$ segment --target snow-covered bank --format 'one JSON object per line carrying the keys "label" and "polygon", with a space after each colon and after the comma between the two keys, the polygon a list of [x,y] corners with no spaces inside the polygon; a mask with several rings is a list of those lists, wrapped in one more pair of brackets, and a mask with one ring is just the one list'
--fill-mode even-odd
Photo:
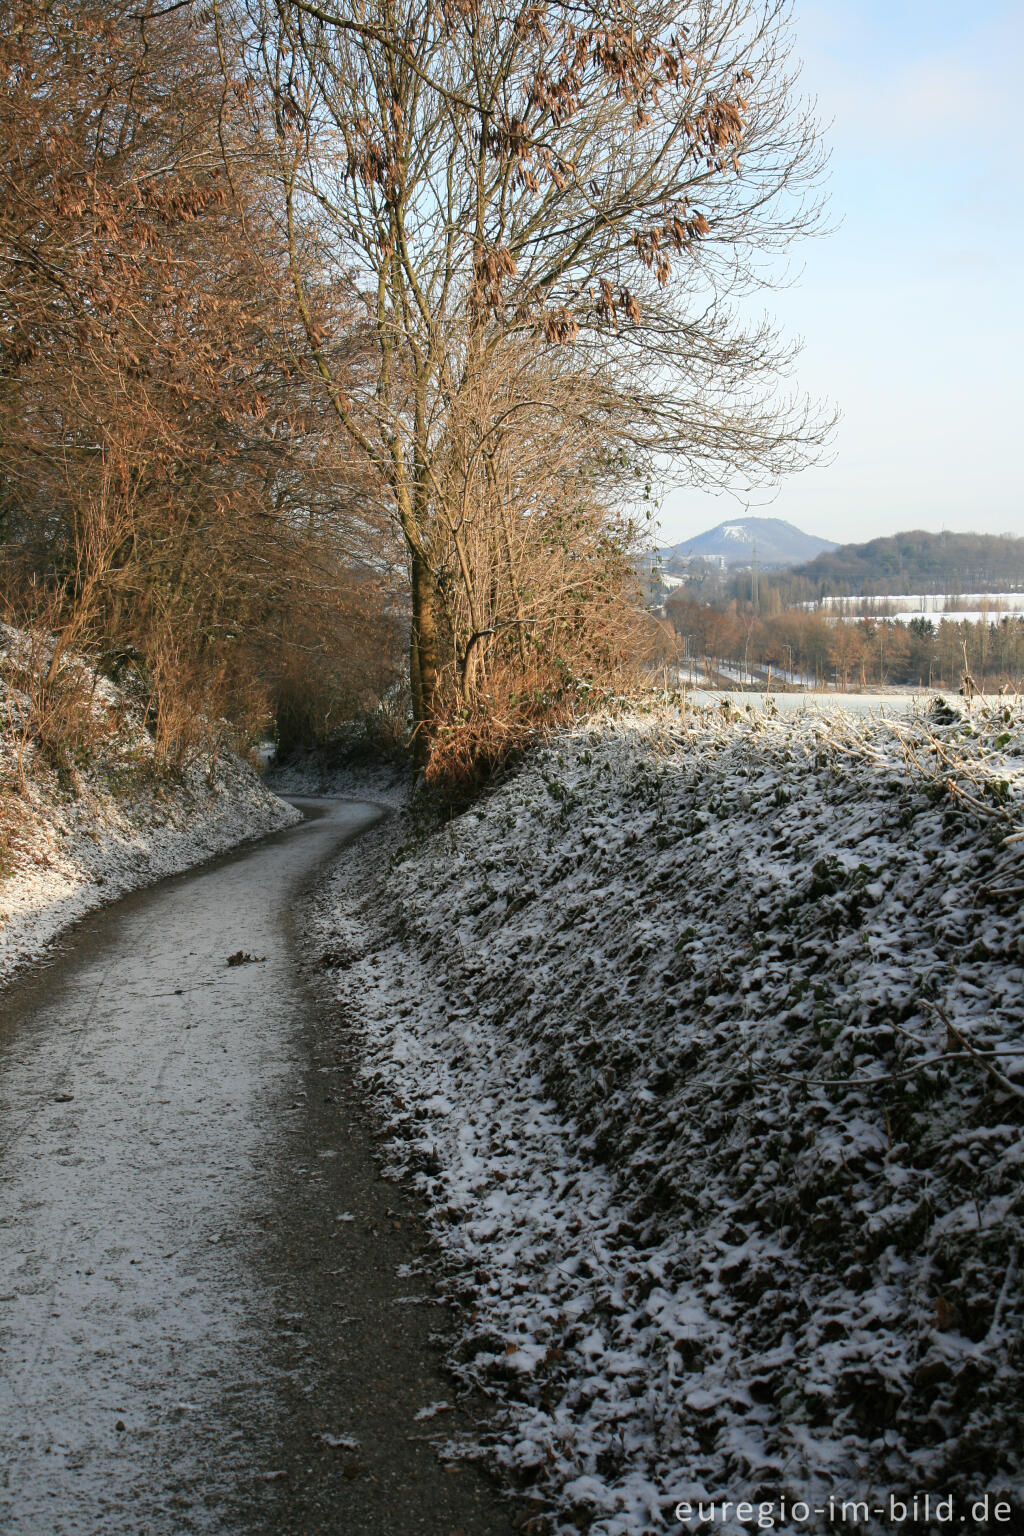
{"label": "snow-covered bank", "polygon": [[[87,704],[96,726],[90,751],[70,755],[56,765],[21,726],[30,706],[8,672],[0,675],[0,984],[17,968],[39,958],[62,931],[85,913],[118,896],[300,819],[299,813],[268,790],[253,767],[228,752],[219,753],[216,761],[197,761],[178,775],[155,766],[151,739],[143,727],[139,710],[106,678],[91,679]],[[18,632],[4,629],[0,638],[9,647],[19,644]]]}
{"label": "snow-covered bank", "polygon": [[[1024,1516],[1021,1254],[1024,1249],[1024,839],[1024,715],[1004,710],[885,721],[709,711],[613,721],[566,735],[449,827],[405,846],[391,871],[370,864],[358,889],[339,872],[319,913],[320,961],[357,1032],[368,1078],[391,1129],[391,1158],[426,1191],[465,1320],[456,1367],[505,1399],[508,1420],[491,1450],[565,1532],[630,1533],[676,1529],[676,1503],[719,1500],[714,1530],[736,1532],[735,1501],[766,1501],[777,1531],[891,1530],[887,1518],[831,1519],[828,1499],[885,1501],[925,1489],[961,1500],[998,1493]],[[782,1497],[826,1509],[802,1521],[780,1515]]]}

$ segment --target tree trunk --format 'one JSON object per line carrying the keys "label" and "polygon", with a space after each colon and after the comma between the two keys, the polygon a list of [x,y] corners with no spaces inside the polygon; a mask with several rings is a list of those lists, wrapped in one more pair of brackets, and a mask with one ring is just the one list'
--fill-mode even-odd
{"label": "tree trunk", "polygon": [[412,596],[412,629],[411,650],[414,715],[421,752],[425,747],[423,727],[429,725],[435,714],[438,674],[437,649],[437,592],[433,573],[423,556],[414,552],[412,556],[411,582]]}
{"label": "tree trunk", "polygon": [[420,679],[417,634],[416,628],[411,626],[409,648],[410,676],[410,687],[414,722],[418,722],[423,718],[422,691]]}

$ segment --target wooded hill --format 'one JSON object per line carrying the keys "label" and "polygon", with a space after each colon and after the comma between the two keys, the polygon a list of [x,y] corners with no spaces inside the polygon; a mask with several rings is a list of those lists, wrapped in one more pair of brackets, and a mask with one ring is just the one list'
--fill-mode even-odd
{"label": "wooded hill", "polygon": [[864,594],[883,595],[902,593],[949,593],[1017,590],[1024,587],[1024,537],[942,532],[937,534],[916,530],[855,544],[849,544],[821,553],[812,561],[792,568],[790,576],[811,583],[815,589],[808,596]]}
{"label": "wooded hill", "polygon": [[767,617],[789,607],[834,596],[887,596],[899,594],[959,594],[1024,590],[1024,537],[942,532],[935,534],[915,529],[860,544],[848,544],[824,551],[809,562],[773,571],[742,569],[728,574],[706,561],[695,562],[684,574],[683,585],[687,595],[709,603],[753,603]]}

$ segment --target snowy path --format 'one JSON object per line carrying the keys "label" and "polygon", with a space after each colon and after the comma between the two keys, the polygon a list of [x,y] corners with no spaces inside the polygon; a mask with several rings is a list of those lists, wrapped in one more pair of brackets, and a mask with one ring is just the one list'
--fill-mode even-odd
{"label": "snowy path", "polygon": [[[446,1471],[427,1441],[463,1426],[455,1413],[420,1422],[417,1411],[451,1394],[427,1337],[444,1319],[434,1298],[396,1306],[406,1294],[431,1291],[423,1276],[407,1278],[424,1243],[416,1211],[375,1172],[371,1139],[337,1045],[298,976],[289,927],[297,899],[326,860],[382,813],[356,802],[305,801],[311,819],[245,850],[124,900],[82,922],[57,961],[0,996],[0,1525],[11,1536],[176,1536],[183,1532],[434,1532],[499,1533],[508,1529],[504,1508],[472,1470]],[[264,959],[230,967],[226,958],[241,949]]]}

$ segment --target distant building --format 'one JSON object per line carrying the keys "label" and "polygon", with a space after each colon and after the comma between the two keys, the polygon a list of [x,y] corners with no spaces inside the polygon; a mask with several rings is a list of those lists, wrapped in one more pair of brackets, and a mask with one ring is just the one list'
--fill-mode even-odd
{"label": "distant building", "polygon": [[683,577],[692,571],[712,569],[724,572],[727,568],[727,562],[724,555],[684,555],[670,554],[664,561],[664,573],[661,579],[666,580],[669,575]]}

